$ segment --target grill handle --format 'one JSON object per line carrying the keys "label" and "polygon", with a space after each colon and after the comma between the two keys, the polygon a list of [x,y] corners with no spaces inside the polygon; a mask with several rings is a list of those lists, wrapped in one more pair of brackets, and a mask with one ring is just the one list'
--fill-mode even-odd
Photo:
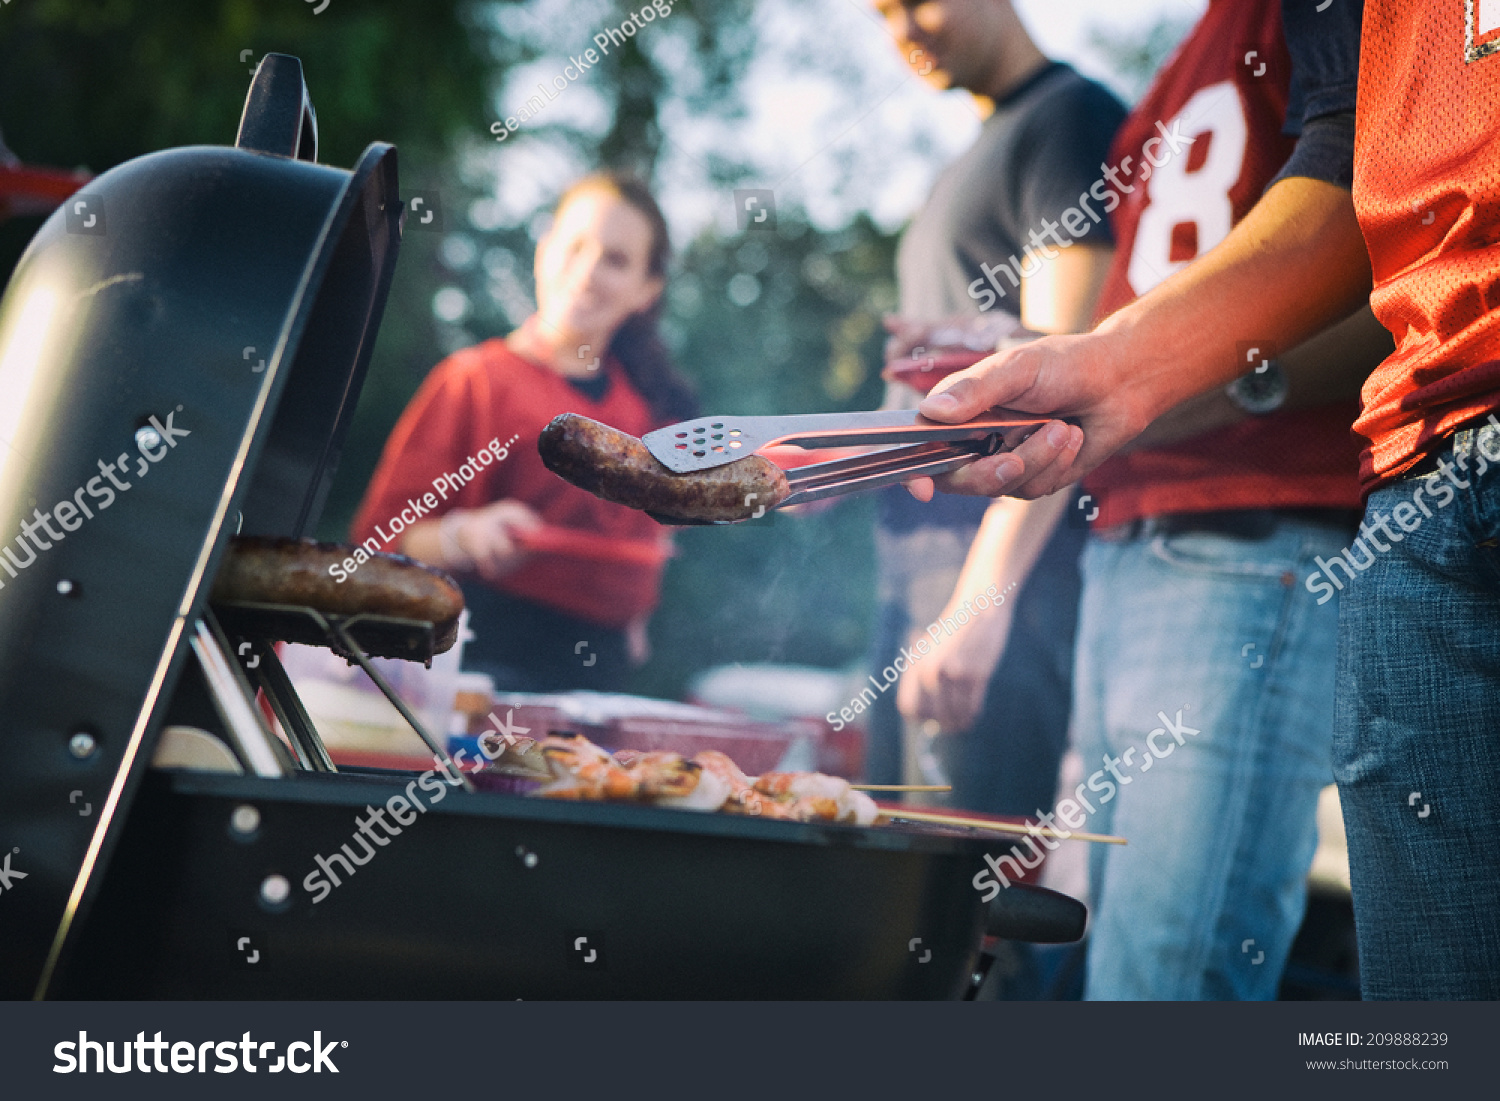
{"label": "grill handle", "polygon": [[312,162],[317,162],[317,131],[316,114],[305,81],[301,62],[296,56],[269,52],[259,63],[246,99],[235,144],[237,148]]}
{"label": "grill handle", "polygon": [[1079,900],[1052,890],[1023,884],[1011,884],[991,901],[986,934],[997,938],[1035,943],[1072,943],[1083,937],[1087,919],[1087,907]]}

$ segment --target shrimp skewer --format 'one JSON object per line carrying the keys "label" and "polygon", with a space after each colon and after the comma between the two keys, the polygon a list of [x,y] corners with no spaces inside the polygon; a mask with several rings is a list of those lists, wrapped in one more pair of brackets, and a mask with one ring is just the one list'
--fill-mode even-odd
{"label": "shrimp skewer", "polygon": [[539,742],[505,746],[505,753],[517,759],[514,765],[507,759],[497,760],[497,767],[524,767],[551,779],[533,794],[545,798],[587,801],[634,801],[675,808],[710,811],[783,820],[873,824],[878,813],[873,801],[842,778],[816,773],[770,771],[757,778],[747,776],[725,753],[709,749],[689,758],[675,752],[622,750],[614,755],[580,735],[552,735]]}
{"label": "shrimp skewer", "polygon": [[623,767],[606,751],[579,735],[549,736],[540,743],[540,752],[553,779],[534,793],[541,797],[570,800],[629,800],[638,797],[640,787],[639,780]]}
{"label": "shrimp skewer", "polygon": [[789,805],[798,819],[805,820],[819,820],[866,825],[873,824],[878,814],[878,809],[870,797],[853,789],[845,779],[818,773],[788,772],[767,772],[754,782],[755,790],[779,803]]}
{"label": "shrimp skewer", "polygon": [[694,758],[706,771],[716,773],[729,787],[729,793],[720,810],[730,814],[792,820],[796,817],[790,806],[766,797],[754,787],[755,780],[748,776],[724,753],[714,750],[699,752]]}
{"label": "shrimp skewer", "polygon": [[625,768],[638,782],[640,798],[658,805],[685,809],[711,811],[720,809],[731,792],[731,782],[718,772],[705,768],[701,763],[673,752],[656,751],[631,754]]}

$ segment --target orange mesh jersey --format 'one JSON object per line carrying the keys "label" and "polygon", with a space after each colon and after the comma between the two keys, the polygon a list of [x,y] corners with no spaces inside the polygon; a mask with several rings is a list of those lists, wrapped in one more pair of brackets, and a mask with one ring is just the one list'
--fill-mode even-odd
{"label": "orange mesh jersey", "polygon": [[1367,0],[1364,17],[1356,133],[1354,200],[1371,257],[1375,283],[1371,301],[1375,314],[1394,336],[1397,350],[1367,380],[1356,431],[1368,440],[1360,473],[1367,490],[1400,474],[1450,431],[1500,408],[1500,242],[1500,1],[1478,0],[1416,3],[1412,0]]}
{"label": "orange mesh jersey", "polygon": [[[1121,308],[1221,242],[1255,204],[1291,152],[1294,140],[1281,133],[1287,109],[1290,68],[1277,0],[1212,0],[1207,12],[1167,64],[1121,128],[1110,156],[1130,191],[1121,190],[1111,218],[1118,249],[1101,294],[1100,317]],[[1355,508],[1361,499],[1356,475],[1358,450],[1349,429],[1358,407],[1352,397],[1345,403],[1248,419],[1196,438],[1119,455],[1099,467],[1085,482],[1103,526],[1151,515],[1271,507]],[[1193,144],[1162,165],[1140,163],[1150,154],[1160,161],[1168,151],[1151,138],[1178,125]]]}

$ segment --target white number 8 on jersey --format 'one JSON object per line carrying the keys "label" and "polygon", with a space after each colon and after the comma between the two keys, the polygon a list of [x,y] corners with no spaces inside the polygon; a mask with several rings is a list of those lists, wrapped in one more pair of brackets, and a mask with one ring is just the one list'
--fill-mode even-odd
{"label": "white number 8 on jersey", "polygon": [[[1141,296],[1190,262],[1192,258],[1174,261],[1171,256],[1173,230],[1177,225],[1190,224],[1196,227],[1197,255],[1207,252],[1227,237],[1234,222],[1230,190],[1239,180],[1245,157],[1248,128],[1239,93],[1233,82],[1227,81],[1200,89],[1166,127],[1194,136],[1194,144],[1187,151],[1150,170],[1147,203],[1139,217],[1128,269],[1128,280],[1135,293]],[[1207,143],[1206,158],[1196,170],[1189,172],[1190,150],[1201,149],[1201,143]]]}

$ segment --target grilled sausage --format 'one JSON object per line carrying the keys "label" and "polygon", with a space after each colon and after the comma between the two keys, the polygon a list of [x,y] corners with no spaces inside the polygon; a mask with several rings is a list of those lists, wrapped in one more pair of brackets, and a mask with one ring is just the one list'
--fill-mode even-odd
{"label": "grilled sausage", "polygon": [[[445,573],[406,557],[335,544],[285,538],[234,537],[209,595],[212,602],[257,603],[310,607],[324,614],[345,616],[365,613],[442,624],[456,621],[465,604],[458,584]],[[357,564],[354,572],[346,572],[345,563],[352,558]],[[337,567],[344,580],[336,579],[332,567]]]}
{"label": "grilled sausage", "polygon": [[564,413],[549,423],[539,437],[538,448],[545,465],[560,477],[608,501],[646,511],[662,523],[748,520],[779,504],[791,492],[782,470],[766,459],[755,454],[723,466],[687,474],[675,474],[653,457],[639,439],[577,414]]}

